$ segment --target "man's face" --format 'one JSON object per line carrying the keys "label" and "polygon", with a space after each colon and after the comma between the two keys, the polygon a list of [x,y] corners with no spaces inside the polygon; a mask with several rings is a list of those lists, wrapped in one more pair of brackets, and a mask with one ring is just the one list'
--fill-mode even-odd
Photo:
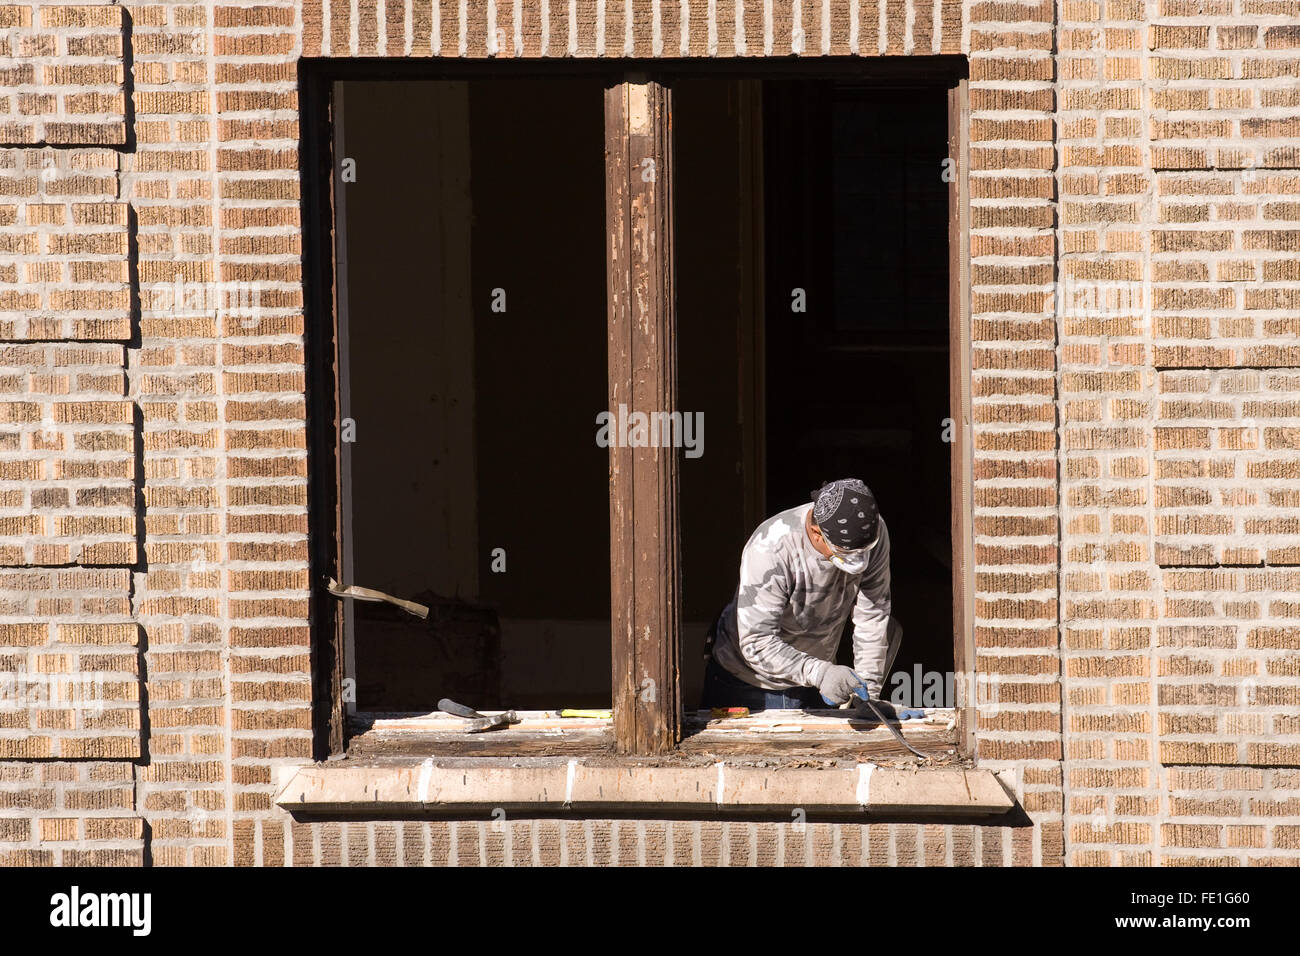
{"label": "man's face", "polygon": [[824,557],[831,558],[835,553],[843,553],[832,546],[822,533],[820,528],[811,518],[811,508],[805,522],[809,539],[815,550]]}

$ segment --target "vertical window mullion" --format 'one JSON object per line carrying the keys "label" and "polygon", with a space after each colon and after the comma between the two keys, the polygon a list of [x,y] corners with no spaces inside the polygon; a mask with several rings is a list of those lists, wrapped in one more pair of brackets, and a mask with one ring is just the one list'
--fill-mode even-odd
{"label": "vertical window mullion", "polygon": [[614,734],[618,753],[653,754],[671,750],[680,739],[682,718],[678,670],[680,615],[679,452],[670,442],[627,443],[625,425],[631,413],[676,412],[676,317],[672,242],[671,90],[641,75],[629,75],[606,89],[605,103],[608,272],[609,411],[615,427],[610,446],[611,593]]}

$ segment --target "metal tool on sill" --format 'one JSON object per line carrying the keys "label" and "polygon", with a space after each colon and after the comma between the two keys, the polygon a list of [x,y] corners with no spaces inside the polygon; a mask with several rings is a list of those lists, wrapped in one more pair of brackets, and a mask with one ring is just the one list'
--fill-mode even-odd
{"label": "metal tool on sill", "polygon": [[866,712],[876,721],[885,725],[898,742],[908,750],[922,759],[929,759],[927,755],[917,749],[908,742],[897,727],[885,717],[875,701],[859,695],[850,696],[850,702],[860,715],[866,716]]}
{"label": "metal tool on sill", "polygon": [[442,698],[438,703],[438,709],[443,712],[466,719],[468,723],[465,729],[465,733],[479,733],[519,723],[520,719],[513,709],[494,716],[486,716],[469,707],[446,698]]}

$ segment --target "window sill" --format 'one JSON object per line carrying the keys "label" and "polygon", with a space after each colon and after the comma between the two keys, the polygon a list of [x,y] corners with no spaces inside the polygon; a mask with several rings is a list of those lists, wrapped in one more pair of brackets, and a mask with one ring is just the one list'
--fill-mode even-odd
{"label": "window sill", "polygon": [[[487,733],[465,734],[463,720],[442,713],[401,715],[376,713],[357,715],[353,720],[354,734],[348,743],[348,759],[364,761],[387,758],[464,757],[593,757],[613,754],[612,720],[584,718],[559,718],[547,711],[520,712],[521,723]],[[887,760],[896,758],[912,764],[916,759],[882,726],[848,718],[845,711],[769,710],[744,719],[709,719],[705,711],[687,713],[685,723],[686,736],[677,749],[677,755],[728,758],[741,755]],[[954,710],[928,709],[929,721],[904,721],[900,728],[907,741],[930,757],[930,766],[958,763]]]}
{"label": "window sill", "polygon": [[764,768],[718,764],[698,767],[669,767],[636,765],[590,766],[578,758],[522,758],[491,762],[428,758],[423,761],[366,765],[316,764],[297,769],[275,799],[278,806],[295,814],[388,814],[486,816],[497,810],[516,813],[601,813],[652,812],[656,814],[734,812],[764,813],[802,809],[810,815],[920,815],[977,817],[1001,815],[1015,808],[1014,798],[991,770],[938,768],[921,771],[892,769],[865,763],[847,768]]}
{"label": "window sill", "polygon": [[[709,721],[695,715],[691,734],[675,753],[655,758],[614,756],[609,720],[557,719],[535,711],[511,729],[471,735],[458,730],[462,722],[444,715],[395,716],[367,715],[370,729],[354,740],[346,759],[296,768],[275,799],[279,806],[295,814],[350,815],[368,814],[480,816],[493,811],[574,814],[648,812],[667,814],[714,812],[787,813],[794,808],[821,815],[996,816],[1014,809],[1015,797],[991,770],[949,765],[955,733],[942,721],[928,725],[902,724],[907,740],[940,759],[921,768],[883,727],[868,727],[829,712],[769,711],[746,720]],[[879,766],[874,760],[904,757],[910,766]]]}

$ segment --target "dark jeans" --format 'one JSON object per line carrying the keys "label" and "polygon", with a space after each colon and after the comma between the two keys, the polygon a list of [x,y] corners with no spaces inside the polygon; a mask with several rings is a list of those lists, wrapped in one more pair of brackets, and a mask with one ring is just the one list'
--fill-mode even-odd
{"label": "dark jeans", "polygon": [[752,712],[768,709],[828,709],[832,706],[825,702],[816,688],[794,688],[783,691],[771,691],[746,683],[728,672],[710,656],[706,667],[700,708],[706,710],[716,707],[748,707]]}

